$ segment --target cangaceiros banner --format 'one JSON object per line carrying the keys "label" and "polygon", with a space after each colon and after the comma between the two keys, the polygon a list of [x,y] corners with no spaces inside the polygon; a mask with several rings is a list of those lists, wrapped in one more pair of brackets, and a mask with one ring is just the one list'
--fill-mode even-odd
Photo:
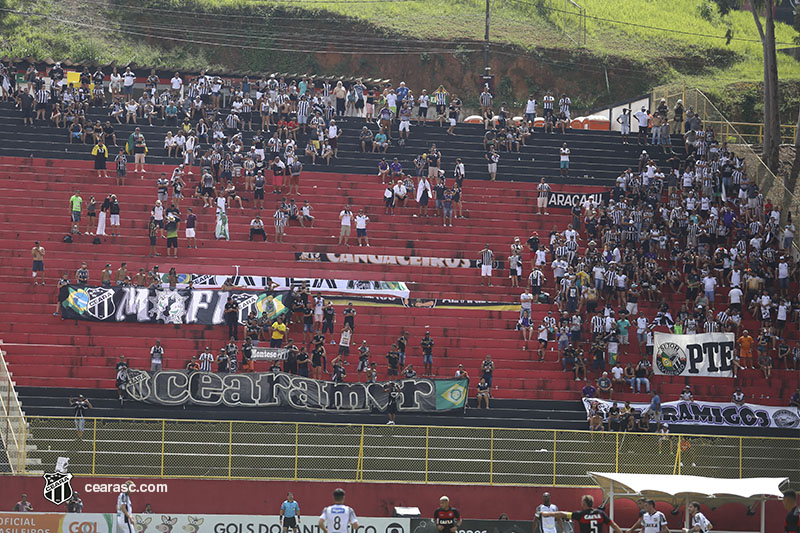
{"label": "cangaceiros banner", "polygon": [[658,332],[654,332],[654,346],[652,366],[656,375],[682,376],[733,377],[733,361],[735,345],[735,335],[731,333],[709,333],[680,335]]}
{"label": "cangaceiros banner", "polygon": [[[179,370],[167,370],[156,372],[130,370],[125,392],[134,400],[160,405],[188,405],[243,407],[284,407],[314,411],[341,412],[386,412],[391,400],[384,383],[339,383],[312,379],[280,372],[232,374]],[[415,412],[441,411],[464,408],[467,400],[468,379],[435,380],[414,378],[395,382],[401,390],[397,403],[398,411]]]}
{"label": "cangaceiros banner", "polygon": [[[800,427],[800,413],[797,408],[746,404],[739,406],[729,403],[701,401],[688,402],[682,401],[675,401],[662,403],[662,421],[670,424],[683,425],[745,427],[780,428],[788,429]],[[606,419],[607,412],[614,402],[595,398],[584,398],[583,403],[588,415],[592,403],[597,402]],[[647,403],[631,404],[631,407],[640,412],[648,407]]]}
{"label": "cangaceiros banner", "polygon": [[[420,256],[380,255],[364,253],[343,254],[306,251],[308,252],[295,252],[296,261],[305,262],[322,262],[356,264],[390,265],[447,268],[476,268],[481,266],[481,259],[475,259]],[[493,269],[503,269],[503,261],[495,259],[493,263]]]}
{"label": "cangaceiros banner", "polygon": [[[283,529],[278,515],[221,515],[199,514],[144,514],[134,513],[133,525],[137,532],[160,531],[177,531],[193,533],[282,533]],[[5,533],[115,533],[119,531],[116,514],[106,513],[24,513],[2,512],[0,516],[0,529]],[[412,533],[410,529],[410,518],[378,518],[358,516],[359,533]],[[323,533],[318,525],[318,513],[312,512],[308,518],[301,518],[298,528],[298,533]]]}

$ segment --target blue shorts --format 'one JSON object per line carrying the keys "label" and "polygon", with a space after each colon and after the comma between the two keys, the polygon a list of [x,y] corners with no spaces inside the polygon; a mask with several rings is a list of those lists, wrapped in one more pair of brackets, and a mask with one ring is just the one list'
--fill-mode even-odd
{"label": "blue shorts", "polygon": [[560,168],[563,169],[568,169],[569,167],[569,161],[561,161],[560,164]]}
{"label": "blue shorts", "polygon": [[432,364],[433,360],[433,358],[432,353],[425,353],[427,354],[423,354],[423,360],[424,364]]}
{"label": "blue shorts", "polygon": [[367,230],[365,229],[357,229],[357,237],[366,237]]}
{"label": "blue shorts", "polygon": [[74,211],[74,209],[71,213],[71,218],[72,222],[77,222],[81,220],[81,211]]}
{"label": "blue shorts", "polygon": [[131,86],[123,86],[123,91],[122,89],[123,94],[127,94],[129,95],[133,93],[133,85],[129,85]]}

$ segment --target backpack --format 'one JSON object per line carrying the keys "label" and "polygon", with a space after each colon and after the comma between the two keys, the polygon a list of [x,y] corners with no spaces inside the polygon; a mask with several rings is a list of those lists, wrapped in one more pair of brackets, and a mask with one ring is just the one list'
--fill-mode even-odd
{"label": "backpack", "polygon": [[73,241],[73,237],[70,235],[65,235],[63,238],[63,242],[66,243],[72,243]]}
{"label": "backpack", "polygon": [[95,236],[92,242],[92,244],[98,245],[101,244],[101,239],[97,236]]}

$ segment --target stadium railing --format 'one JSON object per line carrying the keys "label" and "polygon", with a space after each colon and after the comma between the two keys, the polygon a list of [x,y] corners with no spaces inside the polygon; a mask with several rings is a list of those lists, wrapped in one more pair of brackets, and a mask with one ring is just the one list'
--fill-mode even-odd
{"label": "stadium railing", "polygon": [[10,473],[16,474],[24,472],[26,461],[26,451],[25,442],[26,424],[24,414],[16,393],[11,373],[5,359],[5,353],[2,349],[2,340],[0,340],[0,414],[2,418],[2,426],[0,432],[2,436],[3,452],[10,468]]}
{"label": "stadium railing", "polygon": [[360,425],[272,422],[86,418],[83,439],[78,441],[73,417],[28,417],[27,443],[39,469],[50,472],[59,457],[69,457],[69,472],[81,476],[193,477],[235,479],[257,479],[534,485],[539,486],[593,486],[587,471],[739,477],[788,476],[794,483],[800,482],[800,438],[779,438],[732,436],[664,435],[658,434],[554,430],[389,425]]}

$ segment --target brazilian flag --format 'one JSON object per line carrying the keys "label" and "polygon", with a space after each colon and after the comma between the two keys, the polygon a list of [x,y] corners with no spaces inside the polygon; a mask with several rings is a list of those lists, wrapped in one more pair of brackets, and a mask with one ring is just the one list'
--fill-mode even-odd
{"label": "brazilian flag", "polygon": [[436,410],[448,410],[464,408],[468,397],[468,380],[464,379],[455,379],[451,380],[434,380],[435,385],[436,403]]}
{"label": "brazilian flag", "polygon": [[288,307],[284,304],[284,299],[289,293],[278,293],[273,295],[268,295],[264,294],[260,295],[256,303],[257,315],[260,319],[264,315],[270,322],[279,316],[288,312],[289,311]]}
{"label": "brazilian flag", "polygon": [[86,311],[88,307],[89,295],[85,289],[68,286],[62,288],[59,297],[61,301],[61,305],[66,311],[70,311],[79,315],[83,315]]}

